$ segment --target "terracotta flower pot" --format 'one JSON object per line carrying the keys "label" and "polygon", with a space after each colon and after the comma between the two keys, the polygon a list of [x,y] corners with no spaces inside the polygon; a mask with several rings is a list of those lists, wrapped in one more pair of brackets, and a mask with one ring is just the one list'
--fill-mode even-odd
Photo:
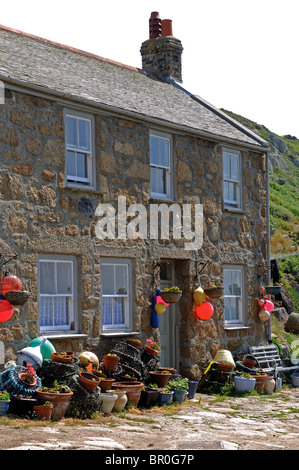
{"label": "terracotta flower pot", "polygon": [[51,418],[51,416],[53,408],[53,404],[49,405],[44,404],[42,405],[37,405],[33,407],[34,410],[36,414],[40,419],[44,419],[49,421]]}
{"label": "terracotta flower pot", "polygon": [[42,391],[39,389],[37,389],[36,392],[37,399],[40,404],[44,404],[46,401],[50,401],[53,405],[52,415],[51,417],[53,421],[57,421],[63,418],[68,407],[71,399],[73,395],[72,391],[65,393],[54,393],[46,391]]}
{"label": "terracotta flower pot", "polygon": [[158,351],[152,348],[147,345],[146,344],[145,348],[148,353],[153,356],[155,356],[158,352]]}
{"label": "terracotta flower pot", "polygon": [[54,354],[54,351],[51,355],[51,357],[52,361],[65,364],[71,364],[73,361],[73,357],[72,355],[60,356],[59,353],[55,352]]}
{"label": "terracotta flower pot", "polygon": [[163,371],[149,371],[149,373],[151,377],[151,382],[156,384],[161,388],[166,387],[167,384],[171,375],[169,372],[169,374],[165,374],[161,372]]}
{"label": "terracotta flower pot", "polygon": [[98,377],[91,373],[87,372],[79,372],[79,380],[78,378],[80,385],[81,385],[90,393],[92,393],[96,388],[96,387],[100,385],[100,380]]}
{"label": "terracotta flower pot", "polygon": [[111,378],[107,378],[101,379],[100,377],[100,381],[99,386],[101,390],[101,392],[105,392],[110,389],[115,381],[116,380]]}
{"label": "terracotta flower pot", "polygon": [[242,361],[243,365],[248,368],[253,369],[256,363],[256,360],[252,359],[248,359],[244,358]]}
{"label": "terracotta flower pot", "polygon": [[137,407],[141,394],[142,386],[143,388],[143,383],[139,382],[132,382],[126,381],[124,382],[116,382],[112,384],[112,389],[119,389],[125,391],[127,396],[128,401],[130,401],[132,405]]}
{"label": "terracotta flower pot", "polygon": [[105,355],[104,358],[104,365],[106,370],[113,371],[115,370],[120,359],[118,356],[113,356]]}
{"label": "terracotta flower pot", "polygon": [[141,341],[140,341],[136,339],[126,339],[126,343],[138,349],[141,348],[142,344]]}
{"label": "terracotta flower pot", "polygon": [[18,375],[19,378],[24,385],[29,388],[31,387],[35,387],[37,382],[35,377],[32,377],[32,383],[29,383],[25,380],[24,380],[27,374],[25,373],[27,372],[20,372]]}
{"label": "terracotta flower pot", "polygon": [[256,391],[260,394],[262,393],[264,386],[266,380],[267,374],[251,374],[250,372],[251,377],[256,379],[255,388]]}

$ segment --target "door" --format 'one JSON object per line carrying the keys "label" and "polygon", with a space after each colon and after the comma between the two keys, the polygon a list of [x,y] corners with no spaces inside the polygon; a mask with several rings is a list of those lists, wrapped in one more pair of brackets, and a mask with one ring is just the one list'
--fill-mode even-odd
{"label": "door", "polygon": [[[176,304],[169,304],[164,313],[159,315],[160,342],[161,344],[161,357],[160,362],[162,367],[172,367],[178,370],[179,366],[178,353],[178,337],[179,327],[176,312],[177,308]],[[160,283],[160,289],[163,290],[163,289],[174,285],[174,265],[173,261],[161,262]]]}

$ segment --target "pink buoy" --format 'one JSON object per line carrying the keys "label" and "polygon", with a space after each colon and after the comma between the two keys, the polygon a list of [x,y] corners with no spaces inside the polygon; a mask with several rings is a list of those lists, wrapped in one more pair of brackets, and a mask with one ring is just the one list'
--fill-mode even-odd
{"label": "pink buoy", "polygon": [[170,305],[164,301],[161,296],[158,295],[156,298],[156,303],[162,303],[166,306],[164,307],[168,307]]}

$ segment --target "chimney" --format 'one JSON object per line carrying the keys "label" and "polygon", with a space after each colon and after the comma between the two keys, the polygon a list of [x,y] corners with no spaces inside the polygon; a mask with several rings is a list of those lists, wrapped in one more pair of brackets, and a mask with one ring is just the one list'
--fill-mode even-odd
{"label": "chimney", "polygon": [[142,67],[146,72],[164,80],[171,78],[179,82],[182,82],[182,74],[181,57],[183,49],[181,41],[173,36],[172,27],[172,21],[168,19],[162,20],[161,19],[158,12],[152,12],[149,21],[149,39],[143,42],[140,50],[142,58]]}

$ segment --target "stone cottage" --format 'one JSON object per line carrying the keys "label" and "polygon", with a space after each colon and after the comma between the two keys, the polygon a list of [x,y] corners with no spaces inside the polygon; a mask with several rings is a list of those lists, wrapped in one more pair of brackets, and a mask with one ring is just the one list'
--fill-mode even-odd
{"label": "stone cottage", "polygon": [[[187,377],[198,377],[220,348],[247,352],[249,345],[261,343],[267,339],[269,324],[259,321],[257,299],[259,288],[258,265],[268,265],[268,245],[267,143],[258,136],[203,100],[183,88],[181,60],[183,49],[181,41],[173,36],[171,25],[155,12],[150,17],[150,36],[141,46],[142,68],[138,69],[2,26],[0,30],[0,78],[4,93],[0,111],[0,253],[18,255],[4,269],[19,277],[31,295],[25,306],[15,307],[11,320],[0,323],[0,364],[16,358],[16,352],[38,336],[47,336],[57,350],[91,350],[101,357],[118,341],[133,337],[145,343],[148,338],[158,341],[161,347],[161,365],[174,367]],[[198,271],[202,266],[201,284],[224,284],[224,296],[212,301],[214,313],[209,320],[199,320],[194,311],[193,291],[198,285]],[[203,209],[202,243],[187,247],[185,238],[177,235],[174,223],[188,206],[192,211],[201,205]],[[155,287],[154,271],[156,266],[161,267],[156,281],[161,288],[173,285],[179,286],[183,292],[179,303],[171,304],[159,318],[159,326],[152,326],[152,298]],[[136,221],[141,211],[149,227],[150,208],[170,217],[168,238],[157,224],[158,235],[153,238],[149,228],[143,237]]]}

